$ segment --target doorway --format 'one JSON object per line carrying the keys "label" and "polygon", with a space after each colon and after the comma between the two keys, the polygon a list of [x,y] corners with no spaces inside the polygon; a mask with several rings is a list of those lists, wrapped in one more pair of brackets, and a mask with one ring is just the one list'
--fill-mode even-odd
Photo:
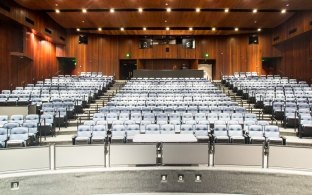
{"label": "doorway", "polygon": [[215,77],[214,70],[215,60],[199,60],[198,63],[198,70],[203,70],[204,72],[204,78],[206,78],[208,80],[213,80]]}
{"label": "doorway", "polygon": [[133,71],[137,69],[137,61],[135,60],[120,60],[120,73],[119,78],[122,80],[129,80],[131,79],[133,75]]}

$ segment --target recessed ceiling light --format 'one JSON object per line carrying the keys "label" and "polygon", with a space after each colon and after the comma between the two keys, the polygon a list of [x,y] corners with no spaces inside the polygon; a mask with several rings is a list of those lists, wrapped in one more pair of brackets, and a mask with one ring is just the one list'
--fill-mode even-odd
{"label": "recessed ceiling light", "polygon": [[167,12],[171,12],[171,8],[167,8],[166,10]]}
{"label": "recessed ceiling light", "polygon": [[56,13],[60,13],[60,10],[58,9],[55,10]]}
{"label": "recessed ceiling light", "polygon": [[166,6],[168,6],[168,3],[165,3]]}
{"label": "recessed ceiling light", "polygon": [[223,11],[226,13],[230,12],[229,11],[229,8],[227,8]]}
{"label": "recessed ceiling light", "polygon": [[59,4],[55,4],[56,8],[58,5]]}
{"label": "recessed ceiling light", "polygon": [[110,11],[112,13],[116,12],[115,11],[114,8],[111,8]]}
{"label": "recessed ceiling light", "polygon": [[124,31],[124,28],[122,27],[119,29],[122,31]]}
{"label": "recessed ceiling light", "polygon": [[144,11],[142,10],[144,9],[140,8],[139,7],[138,12],[142,13]]}
{"label": "recessed ceiling light", "polygon": [[86,21],[82,20],[82,24],[83,23]]}
{"label": "recessed ceiling light", "polygon": [[212,27],[212,31],[216,31],[216,28],[214,27]]}
{"label": "recessed ceiling light", "polygon": [[166,27],[166,30],[169,31],[171,29],[168,27]]}
{"label": "recessed ceiling light", "polygon": [[166,23],[167,23],[167,20],[163,21]]}
{"label": "recessed ceiling light", "polygon": [[98,31],[102,31],[102,28],[98,28]]}
{"label": "recessed ceiling light", "polygon": [[143,31],[146,31],[148,29],[145,27],[143,27]]}
{"label": "recessed ceiling light", "polygon": [[252,9],[254,10],[251,12],[256,13],[259,11],[257,9]]}
{"label": "recessed ceiling light", "polygon": [[80,29],[79,28],[76,29],[79,33]]}
{"label": "recessed ceiling light", "polygon": [[234,30],[237,31],[240,29],[236,27]]}
{"label": "recessed ceiling light", "polygon": [[263,30],[260,28],[258,28],[257,31],[260,32]]}
{"label": "recessed ceiling light", "polygon": [[289,4],[286,4],[286,7],[289,7]]}
{"label": "recessed ceiling light", "polygon": [[190,26],[189,31],[193,31],[193,28],[191,27]]}
{"label": "recessed ceiling light", "polygon": [[196,8],[196,11],[197,13],[201,11],[201,9],[200,8]]}
{"label": "recessed ceiling light", "polygon": [[287,13],[286,12],[286,9],[282,9],[281,12],[283,14]]}
{"label": "recessed ceiling light", "polygon": [[82,9],[82,13],[87,13],[87,9]]}

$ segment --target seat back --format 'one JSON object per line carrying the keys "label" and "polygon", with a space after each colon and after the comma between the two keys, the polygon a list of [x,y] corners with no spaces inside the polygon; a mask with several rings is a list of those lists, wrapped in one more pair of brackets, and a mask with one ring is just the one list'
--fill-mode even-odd
{"label": "seat back", "polygon": [[6,140],[7,140],[8,136],[8,130],[4,128],[0,128],[0,142],[2,142]]}
{"label": "seat back", "polygon": [[215,125],[214,128],[214,136],[226,136],[228,135],[227,126],[225,125]]}
{"label": "seat back", "polygon": [[10,130],[10,135],[9,139],[12,140],[22,140],[24,141],[28,139],[28,128],[24,127],[15,127]]}
{"label": "seat back", "polygon": [[272,138],[279,138],[280,136],[279,127],[275,125],[268,125],[264,127],[264,133],[265,137]]}
{"label": "seat back", "polygon": [[240,125],[229,125],[228,128],[228,135],[231,136],[243,136],[242,126]]}
{"label": "seat back", "polygon": [[264,133],[263,135],[263,127],[260,125],[250,125],[248,129],[248,133],[249,137],[263,137]]}

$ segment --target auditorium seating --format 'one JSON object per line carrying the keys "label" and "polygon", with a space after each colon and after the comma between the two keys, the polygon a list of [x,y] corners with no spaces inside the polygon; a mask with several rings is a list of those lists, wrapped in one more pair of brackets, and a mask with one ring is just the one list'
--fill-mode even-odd
{"label": "auditorium seating", "polygon": [[235,73],[234,76],[223,76],[222,82],[236,93],[255,105],[255,108],[260,108],[264,114],[271,114],[273,120],[282,121],[285,127],[291,127],[299,129],[299,136],[308,135],[310,134],[300,132],[303,130],[301,122],[300,116],[305,115],[311,115],[312,88],[304,81],[298,81],[295,79],[291,79],[277,75],[248,76],[244,73],[240,74]]}

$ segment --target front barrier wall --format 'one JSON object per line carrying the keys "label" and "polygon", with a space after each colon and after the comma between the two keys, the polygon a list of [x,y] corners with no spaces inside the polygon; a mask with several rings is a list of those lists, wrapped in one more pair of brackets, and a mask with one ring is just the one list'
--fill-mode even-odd
{"label": "front barrier wall", "polygon": [[78,145],[72,146],[68,145],[70,146],[55,146],[54,160],[55,164],[55,169],[69,168],[78,167],[105,167],[106,163],[105,146],[103,145]]}
{"label": "front barrier wall", "polygon": [[257,166],[264,167],[264,149],[262,145],[256,145],[246,144],[242,145],[230,144],[215,144],[214,147],[214,158],[213,165],[225,165],[246,166]]}
{"label": "front barrier wall", "polygon": [[162,164],[167,165],[178,165],[205,164],[209,165],[209,153],[208,155],[209,148],[208,144],[184,143],[186,144],[173,143],[173,144],[168,143],[164,143],[162,146]]}
{"label": "front barrier wall", "polygon": [[156,165],[157,159],[157,154],[156,156],[157,149],[157,145],[155,144],[112,144],[111,146],[110,144],[109,154],[109,158],[110,166],[127,165]]}
{"label": "front barrier wall", "polygon": [[282,146],[284,147],[278,146],[270,146],[269,150],[268,161],[268,167],[281,168],[302,169],[307,169],[312,170],[312,149],[307,147],[296,147]]}
{"label": "front barrier wall", "polygon": [[[262,145],[217,144],[213,145],[214,151],[209,153],[209,144],[181,143],[164,143],[160,144],[121,144],[101,145],[79,145],[57,146],[53,145],[40,147],[14,148],[4,149],[0,149],[0,173],[7,173],[27,171],[37,171],[74,168],[101,167],[146,165],[151,166],[160,165],[157,160],[161,159],[162,165],[193,165],[220,166],[250,166],[276,168],[288,168],[298,170],[312,170],[312,148],[303,147],[277,146],[269,146],[267,150],[267,154],[264,153],[265,149]],[[264,163],[264,159],[267,159],[267,163]],[[213,164],[209,164],[210,160]]]}
{"label": "front barrier wall", "polygon": [[52,163],[50,149],[49,145],[44,147],[29,147],[25,148],[7,149],[1,149],[0,152],[0,173],[3,172],[17,172],[21,171],[40,170],[47,170],[51,169],[51,161]]}

